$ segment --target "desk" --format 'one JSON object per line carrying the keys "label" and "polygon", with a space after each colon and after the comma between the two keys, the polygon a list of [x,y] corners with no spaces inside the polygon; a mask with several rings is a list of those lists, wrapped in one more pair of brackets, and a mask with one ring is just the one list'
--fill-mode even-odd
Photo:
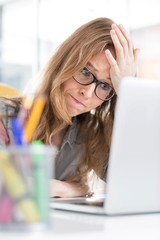
{"label": "desk", "polygon": [[84,240],[88,239],[95,240],[142,240],[160,240],[160,214],[137,215],[127,216],[110,217],[104,216],[99,216],[76,213],[61,211],[52,211],[51,216],[54,226],[54,230],[45,232],[21,233],[0,233],[0,239],[9,240],[45,240]]}

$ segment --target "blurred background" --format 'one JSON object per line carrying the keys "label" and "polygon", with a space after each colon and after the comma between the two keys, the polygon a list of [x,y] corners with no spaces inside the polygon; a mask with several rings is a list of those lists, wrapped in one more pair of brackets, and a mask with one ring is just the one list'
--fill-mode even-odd
{"label": "blurred background", "polygon": [[160,0],[84,0],[24,0],[0,0],[0,82],[8,84],[16,88],[21,92],[28,87],[39,71],[47,61],[58,45],[78,27],[82,24],[97,17],[107,17],[111,18],[117,23],[123,24],[133,38],[134,47],[138,47],[141,49],[139,61],[139,76],[149,78],[160,79],[160,13],[159,15],[160,4]]}

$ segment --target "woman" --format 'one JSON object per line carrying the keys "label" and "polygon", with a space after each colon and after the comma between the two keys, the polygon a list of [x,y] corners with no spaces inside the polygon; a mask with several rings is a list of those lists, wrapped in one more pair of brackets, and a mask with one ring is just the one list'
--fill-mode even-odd
{"label": "woman", "polygon": [[[137,73],[137,61],[139,50],[134,49],[130,38],[123,26],[114,24],[112,20],[107,18],[98,18],[83,25],[79,28],[67,39],[62,44],[51,58],[43,72],[41,83],[36,92],[34,100],[43,94],[48,98],[42,115],[32,140],[41,140],[46,144],[55,145],[58,149],[58,153],[55,162],[55,168],[56,172],[55,177],[50,183],[51,195],[64,197],[81,196],[89,193],[88,183],[87,181],[88,175],[92,170],[101,179],[105,180],[109,156],[115,105],[118,92],[118,86],[123,77],[130,76],[135,76]],[[16,109],[12,113],[18,112],[18,107],[21,101],[18,99],[12,102],[12,109]],[[7,123],[3,120],[3,136],[5,127],[9,136]],[[7,142],[9,138],[6,133]]]}

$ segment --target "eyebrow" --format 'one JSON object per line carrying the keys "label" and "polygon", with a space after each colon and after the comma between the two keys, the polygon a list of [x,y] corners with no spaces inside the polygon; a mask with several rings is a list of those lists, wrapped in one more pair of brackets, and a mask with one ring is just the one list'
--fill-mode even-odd
{"label": "eyebrow", "polygon": [[91,67],[95,72],[99,71],[89,62],[88,61],[87,66]]}
{"label": "eyebrow", "polygon": [[[98,68],[97,70],[89,61],[87,64],[87,67],[88,65],[90,69],[91,67],[93,71],[98,72]],[[110,77],[106,78],[111,81],[111,79]],[[93,74],[93,73],[92,72],[92,74]],[[111,82],[111,83],[112,83],[113,82]]]}

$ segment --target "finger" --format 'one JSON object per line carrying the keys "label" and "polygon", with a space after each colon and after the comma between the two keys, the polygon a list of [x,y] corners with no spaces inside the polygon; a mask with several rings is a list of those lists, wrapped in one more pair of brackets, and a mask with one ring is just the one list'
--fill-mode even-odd
{"label": "finger", "polygon": [[123,58],[124,60],[124,50],[121,44],[115,31],[115,30],[112,29],[110,32],[113,43],[116,51],[116,58],[119,63],[120,59],[122,61]]}
{"label": "finger", "polygon": [[110,75],[112,84],[115,91],[117,92],[118,88],[118,84],[116,80],[115,82],[115,76],[118,76],[119,74],[119,68],[116,61],[109,50],[108,48],[105,52],[106,57],[108,61],[109,62],[111,67],[110,71]]}
{"label": "finger", "polygon": [[135,49],[134,50],[134,54],[135,62],[139,61],[138,60],[138,58],[140,50],[141,49],[137,48]]}
{"label": "finger", "polygon": [[115,59],[111,53],[109,49],[107,49],[106,51],[105,49],[105,54],[110,65],[113,66],[117,65],[117,63]]}
{"label": "finger", "polygon": [[124,52],[126,58],[128,54],[132,56],[133,56],[133,48],[132,43],[129,38],[124,31],[123,33],[120,28],[115,24],[113,24],[112,27],[112,29],[114,29],[116,33],[120,43],[122,45]]}
{"label": "finger", "polygon": [[128,43],[128,47],[130,50],[132,54],[133,52],[133,44],[129,34],[123,26],[124,25],[120,24],[119,27],[120,30],[125,37]]}
{"label": "finger", "polygon": [[106,51],[105,49],[105,54],[108,61],[111,67],[111,71],[114,72],[115,75],[118,75],[119,71],[119,67],[116,60],[115,59],[109,49],[107,49]]}

